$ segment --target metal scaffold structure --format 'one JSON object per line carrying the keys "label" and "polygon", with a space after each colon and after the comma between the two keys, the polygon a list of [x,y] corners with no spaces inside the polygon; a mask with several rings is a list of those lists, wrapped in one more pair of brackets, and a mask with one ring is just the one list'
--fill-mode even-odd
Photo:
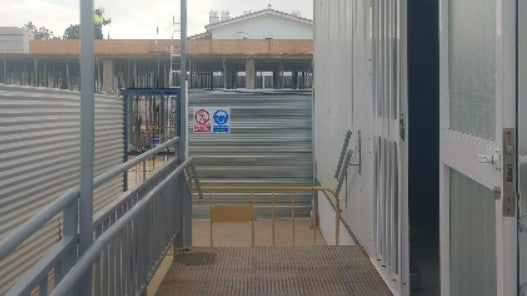
{"label": "metal scaffold structure", "polygon": [[176,50],[176,41],[175,37],[179,34],[181,34],[181,23],[177,21],[175,15],[172,20],[171,48],[170,49],[170,60],[169,83],[169,87],[175,87],[177,84],[177,78],[180,77],[181,72],[180,71],[181,47],[178,53]]}

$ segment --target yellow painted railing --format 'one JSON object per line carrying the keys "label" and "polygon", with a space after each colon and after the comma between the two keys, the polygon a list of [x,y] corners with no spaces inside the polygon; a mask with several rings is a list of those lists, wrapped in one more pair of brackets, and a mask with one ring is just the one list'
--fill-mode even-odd
{"label": "yellow painted railing", "polygon": [[[317,241],[318,217],[318,200],[319,192],[323,192],[330,195],[334,199],[335,215],[335,245],[339,246],[340,226],[340,217],[341,213],[340,202],[336,193],[333,189],[325,187],[279,186],[202,186],[201,190],[205,193],[204,198],[210,199],[210,246],[213,247],[213,224],[216,222],[251,222],[251,245],[255,246],[255,228],[254,199],[255,193],[263,194],[268,193],[271,199],[272,241],[273,246],[276,246],[275,235],[275,202],[277,193],[287,193],[291,194],[291,213],[292,227],[291,231],[292,239],[292,245],[295,246],[296,224],[296,212],[295,210],[296,196],[299,192],[312,192],[312,214],[313,244],[316,245]],[[249,204],[239,205],[216,205],[214,193],[245,193],[249,194],[250,201]]]}

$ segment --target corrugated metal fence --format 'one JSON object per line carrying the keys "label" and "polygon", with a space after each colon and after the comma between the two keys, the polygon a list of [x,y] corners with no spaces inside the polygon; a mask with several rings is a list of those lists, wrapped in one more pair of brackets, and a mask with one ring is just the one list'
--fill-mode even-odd
{"label": "corrugated metal fence", "polygon": [[[78,185],[80,170],[80,96],[78,92],[26,87],[6,86],[0,84],[0,164],[0,239],[66,190]],[[123,102],[121,98],[97,95],[95,101],[95,153],[94,174],[96,175],[123,162]],[[13,281],[38,260],[45,250],[58,241],[61,227],[61,217],[59,216],[29,239],[10,256],[0,263],[0,294],[4,294]],[[111,202],[112,198],[119,196],[123,189],[123,177],[118,177],[95,190],[94,199],[94,213]]]}
{"label": "corrugated metal fence", "polygon": [[[310,92],[227,92],[217,91],[213,92],[195,91],[189,95],[189,122],[192,123],[193,108],[204,107],[223,107],[231,109],[231,134],[192,134],[192,124],[189,124],[189,152],[195,162],[202,185],[254,186],[277,185],[288,185],[311,186],[313,181],[312,154],[312,101]],[[271,215],[269,194],[263,195],[256,194],[255,198],[257,218],[266,218]],[[296,214],[300,217],[308,217],[311,209],[311,194],[296,196]],[[218,193],[214,196],[216,203],[244,203],[249,201],[249,194],[222,194]],[[277,195],[277,216],[290,216],[290,196],[286,194]],[[194,202],[194,216],[198,218],[208,218],[210,203],[204,202]]]}

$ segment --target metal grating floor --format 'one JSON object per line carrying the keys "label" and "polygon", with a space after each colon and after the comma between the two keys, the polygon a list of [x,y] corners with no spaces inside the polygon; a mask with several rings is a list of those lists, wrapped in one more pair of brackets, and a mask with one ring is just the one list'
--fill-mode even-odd
{"label": "metal grating floor", "polygon": [[322,247],[243,247],[235,248],[231,247],[211,249],[207,248],[195,248],[188,252],[178,254],[174,257],[174,261],[157,292],[157,296],[188,295],[219,295],[223,296],[232,295],[250,295],[259,296],[278,295],[282,296],[291,295],[392,295],[363,252],[359,247]]}

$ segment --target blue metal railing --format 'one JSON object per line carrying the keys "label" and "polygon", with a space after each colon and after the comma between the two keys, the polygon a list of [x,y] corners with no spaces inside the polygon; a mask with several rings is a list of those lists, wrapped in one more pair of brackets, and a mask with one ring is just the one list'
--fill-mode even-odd
{"label": "blue metal railing", "polygon": [[[52,247],[35,266],[34,266],[9,290],[8,295],[28,295],[37,288],[41,295],[47,295],[49,288],[54,287],[53,295],[64,295],[75,291],[82,276],[88,272],[92,283],[93,295],[118,295],[142,293],[156,268],[170,246],[177,240],[186,241],[184,234],[190,232],[191,223],[181,223],[187,219],[179,216],[192,214],[180,210],[192,201],[190,190],[179,190],[189,185],[184,181],[183,172],[193,163],[190,158],[182,162],[174,157],[145,182],[124,193],[93,218],[94,229],[92,235],[96,241],[78,258],[79,233],[82,229],[77,226],[79,222],[78,205],[79,187],[72,189],[42,210],[6,237],[0,243],[0,260],[4,259],[22,243],[58,214],[63,211],[64,226],[61,240]],[[94,188],[101,185],[169,147],[179,145],[179,138],[174,138],[157,147],[117,167],[111,169],[93,179]],[[54,278],[53,284],[49,282],[49,278]]]}

